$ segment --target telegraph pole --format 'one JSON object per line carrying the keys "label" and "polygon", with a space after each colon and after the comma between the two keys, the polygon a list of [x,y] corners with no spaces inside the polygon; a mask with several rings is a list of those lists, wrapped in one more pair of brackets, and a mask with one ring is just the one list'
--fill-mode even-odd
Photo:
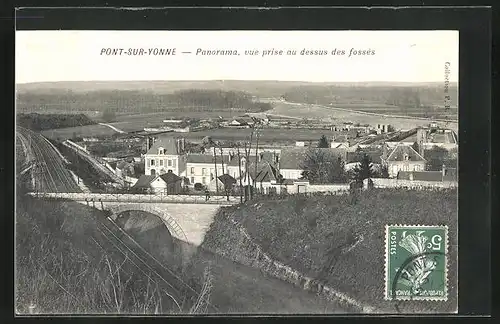
{"label": "telegraph pole", "polygon": [[217,160],[216,153],[216,149],[214,145],[213,149],[214,151],[214,155],[215,171],[215,175],[216,189],[217,195],[219,194],[218,177],[217,167],[217,163],[216,158]]}
{"label": "telegraph pole", "polygon": [[223,149],[222,146],[219,146],[220,150],[221,158],[222,169],[222,173],[225,174],[224,165],[223,153]]}
{"label": "telegraph pole", "polygon": [[240,203],[244,202],[243,201],[242,190],[243,190],[242,183],[242,178],[241,161],[240,150],[239,145],[237,149],[238,160],[239,170],[239,174],[240,194]]}
{"label": "telegraph pole", "polygon": [[42,182],[40,178],[38,182],[37,180],[37,176],[41,175],[44,172],[40,166],[37,162],[34,162],[33,169],[33,183],[35,192],[37,197],[38,197],[39,193],[40,189],[44,189],[42,187]]}

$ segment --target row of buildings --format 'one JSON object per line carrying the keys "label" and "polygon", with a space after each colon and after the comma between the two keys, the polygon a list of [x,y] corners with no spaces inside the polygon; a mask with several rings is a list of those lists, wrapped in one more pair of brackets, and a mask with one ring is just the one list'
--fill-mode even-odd
{"label": "row of buildings", "polygon": [[[220,188],[228,181],[245,186],[258,183],[260,187],[270,188],[279,182],[280,186],[292,186],[286,191],[293,192],[300,192],[300,187],[304,188],[308,184],[302,178],[304,160],[307,153],[310,148],[302,146],[294,147],[284,147],[262,146],[256,152],[254,148],[247,157],[244,150],[230,147],[222,148],[208,148],[205,153],[195,154],[186,151],[186,143],[182,137],[161,137],[150,144],[144,158],[144,175],[135,183],[134,187],[149,187],[156,191],[166,190],[172,192],[177,191],[181,187],[201,186],[212,190]],[[423,151],[419,152],[405,142],[400,141],[395,145],[388,143],[381,145],[373,145],[362,148],[349,146],[345,147],[315,148],[317,150],[323,150],[343,160],[347,171],[358,165],[364,154],[368,155],[373,163],[373,170],[386,166],[390,178],[398,179],[432,181],[456,181],[456,168],[444,168],[440,171],[426,171],[426,161]],[[415,142],[429,143],[429,135],[437,133],[427,129],[415,130]]]}

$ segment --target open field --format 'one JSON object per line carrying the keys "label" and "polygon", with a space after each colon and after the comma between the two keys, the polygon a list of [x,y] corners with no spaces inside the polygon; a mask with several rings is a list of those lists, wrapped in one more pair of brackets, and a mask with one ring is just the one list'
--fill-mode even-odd
{"label": "open field", "polygon": [[[349,121],[355,123],[375,125],[378,124],[388,124],[392,125],[397,129],[411,129],[417,126],[427,126],[431,121],[431,119],[421,120],[423,119],[402,118],[386,116],[381,116],[366,114],[362,112],[358,112],[341,109],[337,109],[324,106],[308,104],[282,103],[277,105],[267,113],[295,117],[317,119],[324,120],[337,119],[343,122]],[[447,124],[447,127],[458,131],[458,123],[443,123],[442,124]]]}
{"label": "open field", "polygon": [[225,251],[231,255],[239,244],[239,231],[232,229],[232,220],[242,224],[252,238],[271,257],[350,296],[358,301],[375,307],[382,311],[391,313],[396,311],[394,303],[383,299],[384,289],[385,225],[390,224],[406,224],[445,225],[449,226],[448,289],[448,300],[444,302],[418,301],[399,304],[402,313],[417,313],[455,312],[457,308],[457,225],[458,219],[457,190],[439,191],[416,191],[399,189],[377,190],[363,191],[354,201],[351,195],[339,196],[306,196],[297,195],[272,199],[267,197],[251,201],[242,206],[231,206],[216,215],[214,222],[206,236],[204,244]]}
{"label": "open field", "polygon": [[[333,131],[320,129],[305,129],[267,128],[259,131],[260,133],[259,137],[262,142],[284,141],[307,140],[318,140],[323,135],[328,137],[334,135]],[[102,125],[91,125],[78,127],[42,131],[42,135],[55,140],[61,140],[70,139],[75,135],[79,137],[83,137],[104,136],[109,137],[117,133],[110,128]],[[243,140],[249,138],[252,129],[226,128],[213,129],[195,132],[181,133],[166,133],[169,134],[174,134],[185,137],[187,139],[200,140],[207,135],[217,140]],[[133,122],[128,121],[124,122],[110,123],[110,124],[126,132],[141,130],[147,126],[140,122]]]}

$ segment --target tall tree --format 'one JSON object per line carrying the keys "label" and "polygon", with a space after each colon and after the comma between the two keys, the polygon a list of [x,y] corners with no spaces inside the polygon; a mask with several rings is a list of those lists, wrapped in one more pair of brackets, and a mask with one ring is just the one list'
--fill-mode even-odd
{"label": "tall tree", "polygon": [[329,147],[329,143],[325,135],[322,135],[320,139],[317,147],[320,148],[327,148]]}
{"label": "tall tree", "polygon": [[354,180],[358,181],[362,181],[365,179],[373,177],[375,173],[372,168],[372,162],[370,157],[366,154],[364,154],[359,164],[353,169],[352,176]]}
{"label": "tall tree", "polygon": [[438,171],[442,169],[443,164],[447,165],[451,164],[455,168],[457,164],[455,159],[450,159],[448,151],[445,149],[434,145],[431,149],[425,151],[426,165],[426,170],[431,171]]}
{"label": "tall tree", "polygon": [[326,183],[343,182],[346,180],[346,176],[342,159],[338,158],[326,150],[322,149],[310,149],[306,154],[303,162],[301,166],[304,171],[302,173],[302,178],[309,180],[312,183]]}
{"label": "tall tree", "polygon": [[379,172],[378,172],[377,176],[381,178],[389,178],[388,166],[386,165],[382,165]]}

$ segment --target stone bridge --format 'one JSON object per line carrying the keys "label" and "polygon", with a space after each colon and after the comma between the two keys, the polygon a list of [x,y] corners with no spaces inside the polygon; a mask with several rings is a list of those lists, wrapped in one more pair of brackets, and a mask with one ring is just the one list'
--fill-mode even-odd
{"label": "stone bridge", "polygon": [[227,201],[226,197],[212,197],[209,201],[204,203],[204,197],[187,197],[175,196],[163,197],[163,199],[155,199],[155,196],[122,194],[123,195],[102,194],[70,193],[43,193],[33,194],[31,195],[47,199],[69,199],[99,209],[109,210],[113,213],[111,217],[114,221],[122,213],[128,211],[144,211],[155,215],[161,219],[166,226],[173,237],[193,245],[198,246],[202,243],[206,232],[209,228],[218,210],[223,206],[229,206],[238,202],[234,199]]}
{"label": "stone bridge", "polygon": [[[122,213],[128,211],[144,211],[155,215],[161,219],[168,229],[172,236],[182,241],[198,246],[203,242],[204,237],[221,205],[209,204],[194,204],[156,203],[134,203],[112,202],[104,202],[95,204],[95,208],[109,210],[113,213],[111,217],[114,221]],[[86,202],[79,201],[86,204]]]}

